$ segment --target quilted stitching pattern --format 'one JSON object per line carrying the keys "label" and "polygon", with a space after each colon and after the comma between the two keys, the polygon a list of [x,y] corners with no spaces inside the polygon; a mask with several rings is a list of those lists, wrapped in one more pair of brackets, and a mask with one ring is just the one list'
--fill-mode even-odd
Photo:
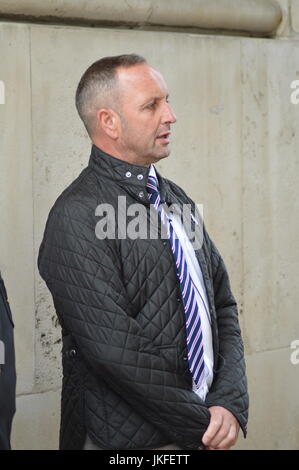
{"label": "quilted stitching pattern", "polygon": [[[243,348],[238,322],[236,304],[231,292],[225,267],[219,253],[206,233],[203,248],[198,255],[203,264],[203,271],[211,307],[215,306],[213,332],[215,340],[215,357],[218,357],[217,334],[219,338],[219,354],[223,359],[224,364],[215,375],[215,379],[205,404],[191,389],[191,377],[184,359],[186,353],[184,316],[179,287],[169,245],[162,239],[132,239],[99,240],[95,235],[96,218],[95,209],[100,202],[107,202],[117,207],[117,196],[125,195],[127,204],[139,202],[138,193],[145,187],[147,174],[145,170],[143,181],[126,179],[124,175],[128,169],[135,175],[143,168],[127,164],[104,153],[93,146],[89,165],[58,199],[50,212],[39,254],[38,262],[40,273],[51,291],[56,311],[65,334],[71,333],[74,346],[78,353],[75,358],[63,357],[64,378],[62,400],[60,447],[64,449],[82,448],[86,430],[100,448],[154,448],[174,441],[188,448],[197,448],[209,422],[209,405],[221,405],[231,410],[239,420],[245,435],[247,418],[248,401]],[[159,175],[162,195],[170,202],[185,203],[191,201],[180,187]]]}

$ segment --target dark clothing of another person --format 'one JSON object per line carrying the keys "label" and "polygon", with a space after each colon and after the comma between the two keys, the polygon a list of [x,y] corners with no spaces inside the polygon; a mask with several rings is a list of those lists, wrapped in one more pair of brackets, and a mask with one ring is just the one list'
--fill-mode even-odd
{"label": "dark clothing of another person", "polygon": [[14,327],[10,307],[8,302],[6,289],[0,273],[0,450],[11,450],[10,438],[12,422],[16,407],[15,399],[16,383],[15,356],[14,345]]}

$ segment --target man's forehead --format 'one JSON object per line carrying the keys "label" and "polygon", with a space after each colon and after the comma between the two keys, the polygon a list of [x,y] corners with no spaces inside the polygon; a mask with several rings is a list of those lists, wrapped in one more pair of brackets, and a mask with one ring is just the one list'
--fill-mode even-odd
{"label": "man's forehead", "polygon": [[138,64],[131,67],[120,67],[117,71],[119,81],[121,85],[129,87],[133,87],[136,89],[140,89],[144,87],[149,87],[153,88],[157,87],[167,91],[167,86],[163,76],[159,71],[147,64]]}

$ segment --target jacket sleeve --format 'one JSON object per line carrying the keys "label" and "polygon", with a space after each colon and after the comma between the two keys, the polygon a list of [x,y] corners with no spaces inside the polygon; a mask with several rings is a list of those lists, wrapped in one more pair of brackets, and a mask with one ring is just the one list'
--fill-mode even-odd
{"label": "jacket sleeve", "polygon": [[210,249],[213,272],[213,283],[215,304],[218,332],[219,350],[220,362],[215,373],[214,380],[205,402],[209,406],[222,406],[230,411],[238,420],[245,438],[247,431],[248,410],[249,402],[247,387],[246,369],[244,357],[244,350],[238,318],[238,311],[235,299],[231,291],[229,277],[223,260],[219,252],[213,242],[205,232]]}
{"label": "jacket sleeve", "polygon": [[79,215],[80,208],[71,211],[61,205],[53,208],[49,216],[39,253],[38,262],[39,270],[52,295],[57,314],[64,328],[72,334],[79,349],[95,373],[103,377],[110,387],[134,407],[141,415],[158,428],[172,441],[182,443],[189,448],[197,448],[201,443],[201,439],[209,424],[210,413],[207,407],[193,391],[189,389],[185,379],[173,370],[166,357],[159,351],[130,313],[130,306],[122,279],[120,262],[113,240],[95,240],[94,227],[84,223]]}

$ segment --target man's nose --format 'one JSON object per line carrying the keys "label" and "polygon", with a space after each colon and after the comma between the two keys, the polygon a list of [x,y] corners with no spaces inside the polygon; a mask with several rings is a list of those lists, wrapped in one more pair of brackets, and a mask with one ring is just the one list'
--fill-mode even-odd
{"label": "man's nose", "polygon": [[175,123],[177,120],[176,116],[173,111],[171,107],[168,103],[165,103],[165,105],[163,115],[163,122],[166,123]]}

